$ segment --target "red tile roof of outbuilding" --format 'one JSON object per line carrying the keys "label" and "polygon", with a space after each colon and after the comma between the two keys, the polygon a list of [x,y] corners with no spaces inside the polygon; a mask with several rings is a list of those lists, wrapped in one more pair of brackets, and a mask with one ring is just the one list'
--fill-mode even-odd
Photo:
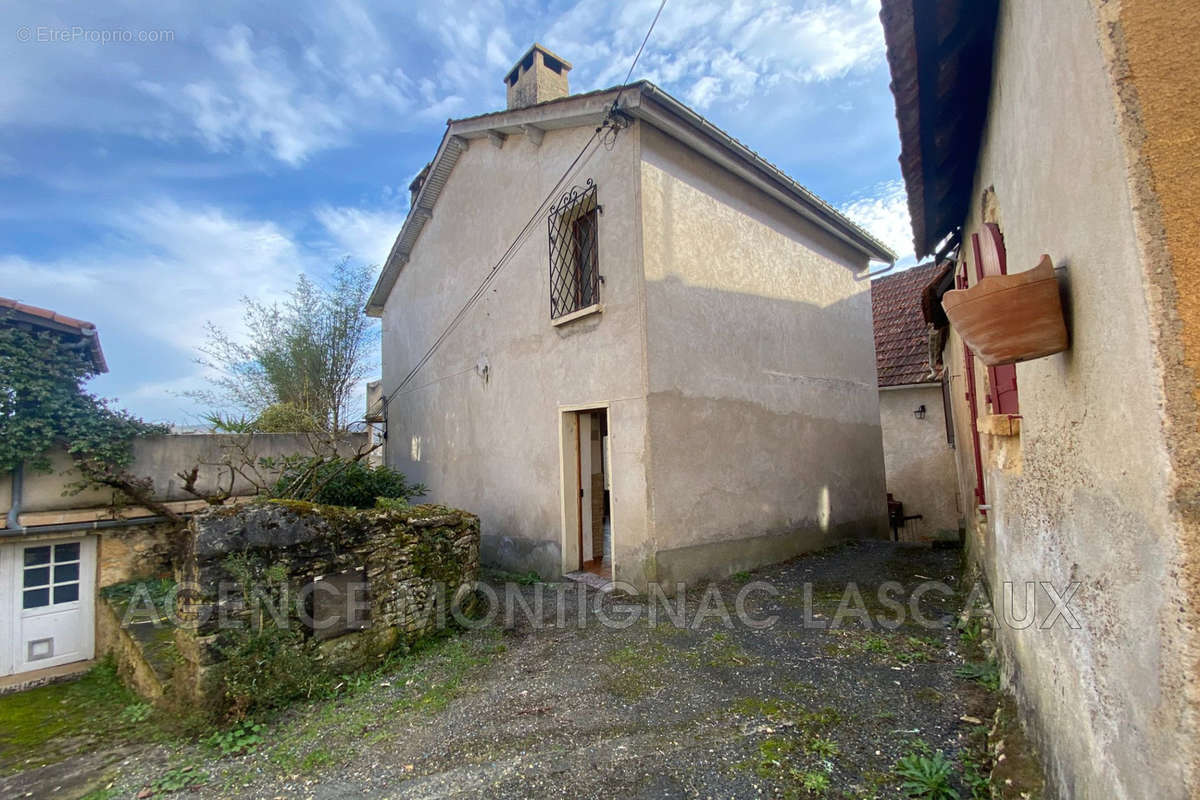
{"label": "red tile roof of outbuilding", "polygon": [[873,280],[871,284],[875,348],[877,364],[878,383],[880,387],[932,382],[929,378],[928,339],[926,324],[922,310],[922,291],[941,274],[936,263],[931,262]]}
{"label": "red tile roof of outbuilding", "polygon": [[106,362],[95,326],[89,322],[59,314],[51,310],[22,303],[9,298],[0,297],[0,319],[4,318],[6,308],[9,315],[15,316],[19,321],[48,330],[77,335],[89,339],[88,354],[97,372],[102,373],[109,371]]}

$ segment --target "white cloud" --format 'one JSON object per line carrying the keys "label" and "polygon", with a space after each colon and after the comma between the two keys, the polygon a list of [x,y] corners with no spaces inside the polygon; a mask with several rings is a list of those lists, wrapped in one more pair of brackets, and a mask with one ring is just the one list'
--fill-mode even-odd
{"label": "white cloud", "polygon": [[373,210],[351,207],[340,207],[322,206],[315,211],[316,218],[329,234],[338,250],[338,256],[347,255],[366,264],[379,266],[383,264],[403,223],[406,214],[402,211]]}
{"label": "white cloud", "polygon": [[[347,144],[360,130],[415,128],[421,118],[408,118],[421,110],[414,85],[404,70],[407,43],[418,36],[409,19],[388,19],[389,29],[380,28],[381,10],[350,0],[337,4],[301,3],[283,8],[263,4],[230,9],[157,7],[127,0],[114,0],[101,6],[72,6],[50,0],[13,17],[13,25],[54,28],[120,28],[128,30],[170,30],[172,39],[157,44],[23,43],[0,50],[0,66],[8,78],[0,88],[0,122],[23,126],[113,132],[161,141],[198,140],[214,152],[264,153],[292,167],[302,164],[315,152]],[[504,45],[502,33],[490,31],[499,48]],[[452,93],[439,91],[434,103]]]}
{"label": "white cloud", "polygon": [[[885,51],[876,3],[871,0],[813,0],[798,4],[779,1],[753,3],[737,0],[730,3],[668,3],[634,72],[633,79],[645,77],[679,93],[700,108],[722,101],[738,105],[781,83],[803,84],[838,79],[854,71],[879,64]],[[547,34],[547,45],[573,60],[576,70],[573,76],[585,83],[583,90],[611,85],[622,81],[658,5],[654,0],[640,0],[618,4],[578,3],[555,22]]]}
{"label": "white cloud", "polygon": [[204,324],[208,321],[235,330],[240,322],[239,299],[244,296],[266,299],[282,295],[308,263],[289,235],[272,222],[237,218],[213,207],[185,208],[168,201],[157,201],[112,214],[107,218],[110,234],[99,244],[47,262],[12,256],[0,256],[0,281],[21,299],[93,321],[103,330],[114,327],[156,343],[165,342],[190,356],[203,337]]}
{"label": "white cloud", "polygon": [[911,222],[904,183],[899,179],[878,184],[841,207],[841,212],[891,248],[897,254],[899,266],[916,264],[913,246]]}

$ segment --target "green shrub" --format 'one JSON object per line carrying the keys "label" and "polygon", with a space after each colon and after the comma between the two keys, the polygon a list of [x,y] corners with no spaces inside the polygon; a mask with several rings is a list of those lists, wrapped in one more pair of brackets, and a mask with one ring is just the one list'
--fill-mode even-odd
{"label": "green shrub", "polygon": [[407,510],[411,507],[407,498],[384,497],[377,497],[375,506],[377,509],[393,511],[402,511]]}
{"label": "green shrub", "polygon": [[269,494],[272,498],[302,500],[322,504],[361,508],[374,508],[380,498],[406,501],[426,494],[425,487],[407,482],[403,474],[386,466],[372,466],[361,460],[343,459],[318,459],[293,457],[282,461],[280,476]]}
{"label": "green shrub", "polygon": [[261,433],[319,433],[322,429],[317,417],[307,410],[289,402],[282,402],[270,405],[254,420],[250,427],[251,431]]}
{"label": "green shrub", "polygon": [[321,665],[315,640],[305,638],[298,632],[267,624],[259,632],[244,628],[225,631],[217,647],[223,659],[209,674],[213,693],[219,694],[227,716],[238,720],[255,711],[281,707],[297,699],[314,697],[327,691],[332,678]]}

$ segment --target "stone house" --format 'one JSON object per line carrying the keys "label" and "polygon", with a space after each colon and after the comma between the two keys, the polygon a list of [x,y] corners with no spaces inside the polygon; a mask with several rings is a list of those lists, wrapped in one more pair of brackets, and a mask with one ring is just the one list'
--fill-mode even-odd
{"label": "stone house", "polygon": [[726,574],[789,557],[845,536],[886,536],[882,453],[870,323],[869,261],[894,259],[888,249],[772,165],[648,81],[579,95],[568,94],[569,63],[535,44],[506,76],[507,109],[449,122],[434,159],[412,184],[413,203],[366,309],[382,321],[387,463],[428,486],[432,501],[469,509],[481,516],[484,563],[553,577],[587,568],[637,587]]}
{"label": "stone house", "polygon": [[928,327],[922,310],[923,291],[945,271],[937,264],[932,262],[872,280],[871,290],[886,486],[890,501],[889,516],[895,538],[908,542],[957,541],[961,517],[954,452],[954,432],[949,411],[949,388],[942,369],[930,368]]}
{"label": "stone house", "polygon": [[[1067,350],[1017,363],[985,366],[954,329],[941,356],[949,376],[960,492],[966,503],[967,548],[990,588],[1003,674],[1044,757],[1055,797],[1178,800],[1200,796],[1200,492],[1200,393],[1200,224],[1197,132],[1200,128],[1200,16],[1192,3],[1163,0],[1020,2],[1005,0],[884,0],[882,11],[916,251],[948,264],[959,288],[979,286],[989,276],[1030,270],[1048,253],[1057,271],[1069,335]],[[1069,621],[1052,614],[1068,595]],[[1033,590],[1032,616],[1024,598]]]}

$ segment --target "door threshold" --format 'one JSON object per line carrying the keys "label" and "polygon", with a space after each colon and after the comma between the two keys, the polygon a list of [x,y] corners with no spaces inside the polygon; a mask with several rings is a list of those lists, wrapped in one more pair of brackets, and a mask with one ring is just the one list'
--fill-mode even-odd
{"label": "door threshold", "polygon": [[578,571],[567,573],[563,576],[568,580],[584,584],[592,588],[605,593],[611,593],[613,589],[612,581],[591,572],[585,571]]}
{"label": "door threshold", "polygon": [[67,664],[18,673],[0,678],[0,695],[4,695],[54,683],[70,680],[80,676],[88,671],[97,664],[97,660],[85,660]]}

